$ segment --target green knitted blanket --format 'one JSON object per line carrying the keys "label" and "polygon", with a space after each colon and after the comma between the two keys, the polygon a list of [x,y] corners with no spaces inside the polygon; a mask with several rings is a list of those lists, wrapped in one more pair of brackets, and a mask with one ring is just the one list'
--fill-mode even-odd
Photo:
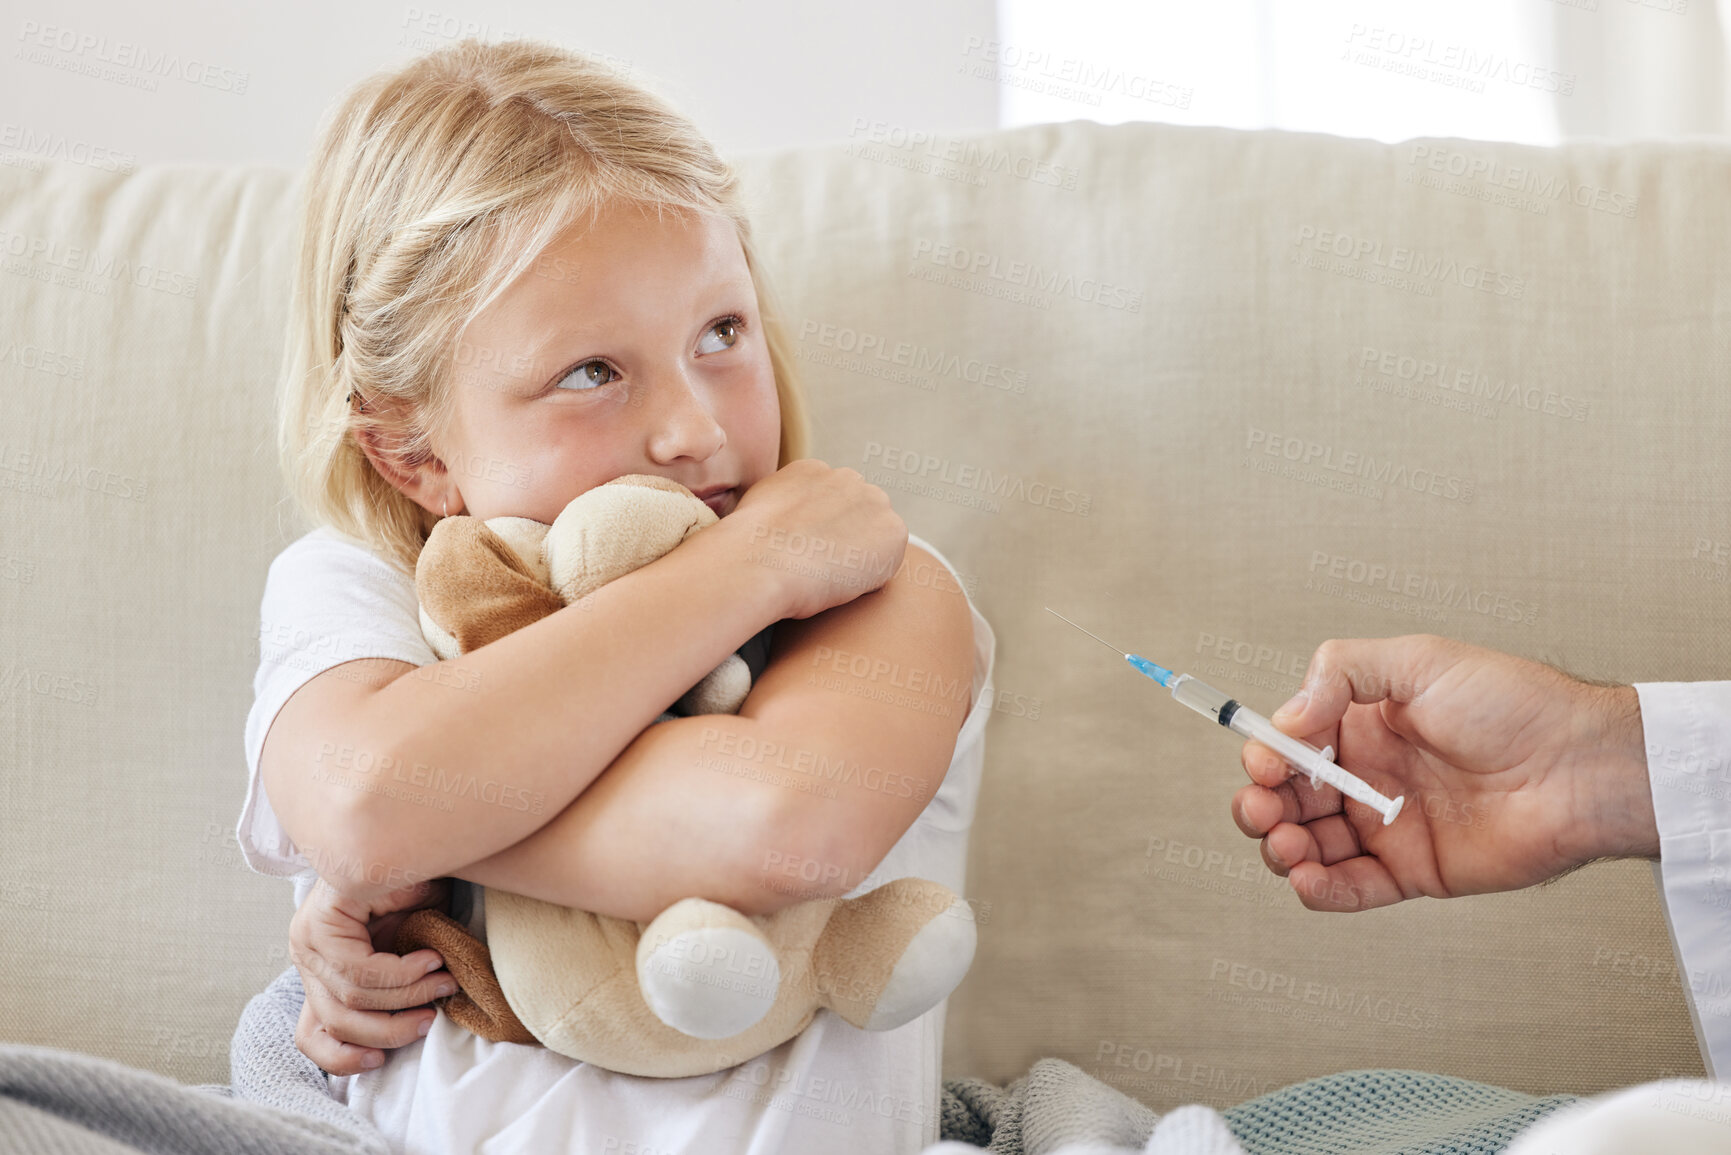
{"label": "green knitted blanket", "polygon": [[[1029,1072],[1001,1088],[977,1079],[948,1080],[943,1085],[941,1138],[987,1148],[996,1155],[1044,1155],[1070,1143],[1140,1153],[1147,1149],[1178,1149],[1249,1155],[1493,1155],[1504,1150],[1518,1133],[1551,1112],[1577,1101],[1575,1095],[1536,1096],[1461,1079],[1407,1070],[1354,1070],[1297,1083],[1216,1113],[1197,1107],[1182,1108],[1163,1121],[1157,1113],[1063,1060],[1038,1059]],[[1157,1129],[1176,1130],[1180,1112],[1187,1142],[1148,1143]]]}

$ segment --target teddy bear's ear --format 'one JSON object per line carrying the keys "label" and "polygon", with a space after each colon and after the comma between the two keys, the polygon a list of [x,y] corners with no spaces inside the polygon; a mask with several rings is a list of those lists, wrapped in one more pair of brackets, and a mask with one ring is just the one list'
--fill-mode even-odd
{"label": "teddy bear's ear", "polygon": [[442,518],[435,526],[419,556],[416,569],[416,591],[423,612],[458,644],[461,652],[468,653],[563,608],[562,600],[530,571],[515,549],[483,522],[468,516]]}
{"label": "teddy bear's ear", "polygon": [[510,546],[540,584],[551,586],[543,545],[551,526],[526,517],[501,516],[486,519],[485,524]]}

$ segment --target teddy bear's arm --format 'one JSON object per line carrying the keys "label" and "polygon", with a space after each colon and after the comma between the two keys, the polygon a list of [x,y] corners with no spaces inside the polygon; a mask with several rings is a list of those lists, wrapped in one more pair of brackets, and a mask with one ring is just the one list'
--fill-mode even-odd
{"label": "teddy bear's arm", "polygon": [[421,605],[431,619],[457,642],[462,653],[467,653],[562,609],[564,604],[557,594],[532,574],[513,548],[482,521],[472,516],[448,517],[437,523],[423,548],[416,566],[416,592]]}

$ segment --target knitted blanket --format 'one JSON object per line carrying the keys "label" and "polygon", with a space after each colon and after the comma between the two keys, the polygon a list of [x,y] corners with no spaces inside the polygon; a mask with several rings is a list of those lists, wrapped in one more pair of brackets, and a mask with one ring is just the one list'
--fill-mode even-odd
{"label": "knitted blanket", "polygon": [[[1061,1059],[1038,1059],[1029,1072],[1002,1088],[972,1078],[944,1083],[942,1138],[985,1148],[996,1155],[1207,1155],[1495,1155],[1520,1132],[1553,1111],[1578,1101],[1572,1094],[1540,1097],[1456,1078],[1405,1070],[1350,1071],[1297,1083],[1219,1112],[1199,1105],[1183,1106],[1162,1116]],[[961,1155],[970,1148],[948,1141],[928,1149],[925,1155]]]}
{"label": "knitted blanket", "polygon": [[[1484,1155],[1501,1151],[1519,1130],[1576,1098],[1564,1095],[1542,1098],[1458,1079],[1402,1070],[1354,1071],[1298,1083],[1220,1112],[1201,1106],[1183,1106],[1162,1116],[1063,1060],[1043,1059],[1003,1089],[973,1078],[944,1082],[941,1140],[924,1155],[957,1155],[984,1147],[995,1155]],[[297,969],[289,967],[248,1003],[231,1041],[231,1083],[190,1085],[92,1055],[27,1045],[0,1045],[0,1155],[389,1155],[389,1146],[377,1129],[331,1097],[327,1076],[294,1046],[294,1033],[304,996]]]}
{"label": "knitted blanket", "polygon": [[231,1084],[186,1085],[152,1072],[82,1053],[24,1045],[0,1045],[0,1155],[390,1155],[389,1145],[375,1127],[331,1097],[327,1075],[295,1047],[294,1034],[304,996],[298,971],[291,967],[250,1000],[241,1017],[230,1048]]}

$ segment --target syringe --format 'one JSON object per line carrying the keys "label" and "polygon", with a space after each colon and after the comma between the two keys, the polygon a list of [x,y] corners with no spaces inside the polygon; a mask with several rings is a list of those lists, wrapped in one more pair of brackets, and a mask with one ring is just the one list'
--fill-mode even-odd
{"label": "syringe", "polygon": [[1050,608],[1045,607],[1056,616],[1122,655],[1133,668],[1170,690],[1176,700],[1241,735],[1270,747],[1290,764],[1308,775],[1313,790],[1319,779],[1381,813],[1384,826],[1393,822],[1404,802],[1404,794],[1392,800],[1333,762],[1334,747],[1320,749],[1280,731],[1271,721],[1222,692],[1186,674],[1177,674],[1140,656],[1123,652]]}

